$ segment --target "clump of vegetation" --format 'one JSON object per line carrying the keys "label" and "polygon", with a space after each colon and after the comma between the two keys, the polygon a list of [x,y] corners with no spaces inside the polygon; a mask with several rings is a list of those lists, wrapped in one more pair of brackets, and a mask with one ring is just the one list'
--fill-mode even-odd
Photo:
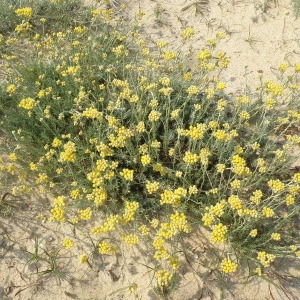
{"label": "clump of vegetation", "polygon": [[[0,39],[3,64],[0,107],[2,131],[15,147],[0,167],[3,174],[19,175],[12,194],[16,196],[37,190],[55,195],[49,212],[48,221],[67,222],[90,231],[99,255],[115,255],[119,250],[120,241],[132,247],[141,242],[149,244],[149,257],[156,261],[154,271],[159,292],[167,294],[180,272],[184,239],[204,227],[210,230],[210,242],[215,247],[220,273],[224,275],[236,272],[245,260],[249,265],[249,274],[262,275],[277,258],[300,256],[300,243],[297,225],[299,214],[300,172],[291,168],[293,160],[292,152],[300,143],[299,128],[300,116],[298,98],[300,65],[291,66],[285,63],[279,66],[281,77],[278,82],[262,80],[256,97],[247,92],[232,98],[226,95],[226,83],[219,80],[220,74],[230,63],[226,54],[218,49],[218,42],[227,35],[218,31],[215,37],[207,41],[207,46],[197,53],[182,53],[171,50],[166,42],[157,42],[155,51],[151,51],[141,34],[141,11],[130,26],[125,26],[111,8],[81,9],[79,1],[61,0],[44,0],[32,5],[25,1],[9,7],[9,20],[5,21],[7,32],[3,31]],[[187,44],[195,32],[189,27],[182,32],[182,43]],[[73,247],[74,241],[67,239],[63,244],[68,250]],[[83,264],[89,260],[84,253],[80,258]],[[197,66],[189,69],[191,60]],[[220,251],[220,244],[228,245]]]}

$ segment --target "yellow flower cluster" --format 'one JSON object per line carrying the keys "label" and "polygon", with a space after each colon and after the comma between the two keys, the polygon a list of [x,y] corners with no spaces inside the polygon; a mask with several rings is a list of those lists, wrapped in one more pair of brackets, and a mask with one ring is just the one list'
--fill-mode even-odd
{"label": "yellow flower cluster", "polygon": [[76,146],[74,142],[72,142],[70,141],[63,145],[64,151],[60,152],[59,162],[74,162],[76,157],[76,153],[75,155],[76,150]]}
{"label": "yellow flower cluster", "polygon": [[65,212],[64,208],[66,204],[65,203],[66,198],[63,196],[58,196],[58,197],[54,199],[53,207],[51,210],[51,215],[50,220],[55,220],[59,222],[63,222],[66,220],[65,217]]}
{"label": "yellow flower cluster", "polygon": [[274,96],[278,96],[278,95],[282,96],[285,88],[284,85],[280,84],[276,84],[272,81],[270,80],[265,82],[265,91],[273,95]]}
{"label": "yellow flower cluster", "polygon": [[109,244],[108,242],[104,241],[102,242],[98,245],[98,250],[100,254],[107,255],[114,255],[116,253],[117,249],[117,248]]}
{"label": "yellow flower cluster", "polygon": [[282,238],[281,237],[280,233],[272,233],[271,235],[271,239],[277,241],[278,241]]}
{"label": "yellow flower cluster", "polygon": [[14,84],[12,84],[8,86],[7,85],[6,92],[10,94],[10,96],[16,92],[17,88],[18,87]]}
{"label": "yellow flower cluster", "polygon": [[263,194],[261,190],[255,190],[250,198],[250,202],[251,200],[254,204],[258,205],[261,201],[261,197],[262,199]]}
{"label": "yellow flower cluster", "polygon": [[259,252],[257,258],[261,263],[264,267],[269,267],[271,262],[273,262],[275,260],[276,256],[272,254],[269,254],[264,251],[260,251],[262,252]]}
{"label": "yellow flower cluster", "polygon": [[250,118],[250,114],[246,111],[242,111],[239,113],[239,117],[244,120],[249,120]]}
{"label": "yellow flower cluster", "polygon": [[124,179],[129,181],[133,181],[134,170],[131,170],[126,168],[121,172],[120,173],[120,174]]}
{"label": "yellow flower cluster", "polygon": [[159,78],[161,79],[159,80],[162,85],[165,86],[169,86],[170,84],[170,79],[167,77],[161,77],[163,78]]}
{"label": "yellow flower cluster", "polygon": [[65,248],[69,250],[74,246],[74,242],[69,238],[67,238],[63,240],[63,243],[62,243]]}
{"label": "yellow flower cluster", "polygon": [[162,237],[156,236],[153,241],[152,244],[156,251],[153,257],[157,260],[163,259],[167,259],[171,256],[170,255],[167,249],[164,244],[165,242],[165,241]]}
{"label": "yellow flower cluster", "polygon": [[143,166],[145,166],[149,164],[150,164],[151,160],[151,158],[148,154],[146,155],[141,156],[141,162]]}
{"label": "yellow flower cluster", "polygon": [[84,264],[84,263],[88,262],[88,255],[84,253],[85,254],[82,254],[79,258],[79,262],[80,264]]}
{"label": "yellow flower cluster", "polygon": [[275,214],[273,210],[274,209],[272,209],[268,207],[263,207],[262,213],[264,213],[262,214],[268,218],[270,218],[274,216]]}
{"label": "yellow flower cluster", "polygon": [[249,236],[253,237],[253,238],[257,236],[258,232],[258,230],[256,229],[254,229],[250,231]]}
{"label": "yellow flower cluster", "polygon": [[268,185],[271,189],[273,193],[279,193],[283,191],[285,187],[284,183],[282,182],[278,179],[274,180],[270,180],[268,181]]}
{"label": "yellow flower cluster", "polygon": [[92,211],[90,207],[89,208],[82,210],[79,211],[80,215],[80,219],[82,220],[86,220],[86,221],[91,219],[92,215]]}
{"label": "yellow flower cluster", "polygon": [[24,8],[16,9],[15,12],[17,16],[22,16],[28,19],[30,19],[32,16],[32,8],[30,7],[22,7]]}
{"label": "yellow flower cluster", "polygon": [[188,87],[186,91],[187,91],[188,95],[195,95],[199,93],[199,88],[197,86],[193,85],[192,85]]}
{"label": "yellow flower cluster", "polygon": [[232,172],[240,176],[244,175],[249,176],[251,173],[250,169],[247,166],[245,159],[238,155],[233,155],[231,159],[232,168]]}
{"label": "yellow flower cluster", "polygon": [[96,150],[99,151],[102,158],[109,156],[113,156],[114,154],[114,150],[108,146],[106,145],[102,142],[100,144],[96,145]]}
{"label": "yellow flower cluster", "polygon": [[289,194],[287,194],[285,200],[286,198],[286,205],[289,206],[294,204],[295,202],[295,197],[293,195]]}
{"label": "yellow flower cluster", "polygon": [[300,173],[298,172],[299,173],[295,173],[293,177],[293,179],[296,183],[300,183]]}
{"label": "yellow flower cluster", "polygon": [[228,198],[228,202],[233,210],[238,210],[243,209],[243,207],[241,199],[236,195],[232,195]]}
{"label": "yellow flower cluster", "polygon": [[156,181],[152,182],[148,181],[146,183],[146,188],[148,193],[151,194],[155,193],[159,188],[159,182]]}
{"label": "yellow flower cluster", "polygon": [[267,98],[265,101],[264,106],[265,110],[269,111],[270,110],[271,110],[275,107],[276,103],[277,103],[275,99],[271,98]]}
{"label": "yellow flower cluster", "polygon": [[103,113],[98,111],[97,109],[93,107],[88,107],[90,108],[86,108],[82,113],[82,116],[87,117],[85,118],[95,119],[99,121],[101,121],[103,118]]}
{"label": "yellow flower cluster", "polygon": [[23,23],[19,24],[15,27],[15,31],[19,34],[23,34],[31,29],[32,29],[32,25],[28,22],[21,22]]}
{"label": "yellow flower cluster", "polygon": [[146,124],[142,121],[140,121],[136,126],[136,130],[138,133],[142,133],[146,130],[145,125]]}
{"label": "yellow flower cluster", "polygon": [[169,239],[176,235],[180,232],[184,232],[187,233],[191,231],[191,229],[187,222],[186,217],[184,213],[179,213],[177,210],[176,213],[172,214],[170,217],[170,222],[168,223],[166,222],[161,224],[159,229],[157,235],[166,239]]}
{"label": "yellow flower cluster", "polygon": [[207,130],[207,125],[204,123],[199,123],[195,125],[197,126],[191,126],[190,125],[189,130],[186,131],[186,135],[190,137],[191,139],[195,140],[199,140],[203,138],[205,133]]}
{"label": "yellow flower cluster", "polygon": [[33,99],[29,97],[27,98],[25,98],[21,100],[18,106],[27,110],[31,110],[39,103]]}
{"label": "yellow flower cluster", "polygon": [[238,134],[236,130],[232,130],[228,132],[226,130],[222,129],[218,129],[212,133],[212,136],[216,138],[218,140],[222,141],[226,141],[226,142],[230,141],[236,137],[238,136]]}
{"label": "yellow flower cluster", "polygon": [[197,58],[200,60],[206,60],[211,58],[212,56],[211,52],[209,50],[206,49],[202,50],[202,51],[198,53]]}
{"label": "yellow flower cluster", "polygon": [[171,266],[173,270],[177,270],[178,269],[180,265],[179,261],[179,257],[176,255],[172,255],[169,259],[168,261],[170,266]]}
{"label": "yellow flower cluster", "polygon": [[126,144],[126,140],[134,135],[133,131],[132,131],[123,126],[117,129],[117,135],[110,134],[108,137],[109,141],[110,141],[109,146],[117,148],[124,148]]}
{"label": "yellow flower cluster", "polygon": [[221,263],[221,267],[223,272],[227,274],[229,273],[233,273],[236,272],[238,265],[239,264],[235,263],[229,259],[223,259]]}
{"label": "yellow flower cluster", "polygon": [[230,181],[230,186],[234,189],[239,189],[241,186],[241,181],[237,179],[233,180],[231,183]]}
{"label": "yellow flower cluster", "polygon": [[211,226],[213,224],[214,220],[214,216],[211,212],[207,212],[203,215],[202,219],[201,219],[205,227],[206,226]]}
{"label": "yellow flower cluster", "polygon": [[199,155],[191,153],[192,152],[187,151],[186,153],[185,151],[185,154],[183,158],[183,161],[189,164],[193,164],[199,161]]}
{"label": "yellow flower cluster", "polygon": [[131,233],[131,234],[124,235],[122,236],[122,240],[130,246],[132,246],[136,245],[139,241],[139,237],[135,234]]}
{"label": "yellow flower cluster", "polygon": [[158,286],[160,287],[164,287],[168,286],[171,282],[173,278],[173,275],[166,270],[162,269],[164,270],[160,270],[155,273],[155,278],[156,276]]}
{"label": "yellow flower cluster", "polygon": [[134,219],[135,214],[139,207],[139,203],[135,201],[130,201],[132,202],[126,201],[125,204],[125,208],[124,212],[122,216],[122,222],[125,223],[130,222],[128,221],[133,221]]}
{"label": "yellow flower cluster", "polygon": [[158,121],[161,116],[161,113],[159,111],[153,110],[149,113],[148,117],[149,121],[153,122]]}
{"label": "yellow flower cluster", "polygon": [[150,231],[150,228],[145,225],[142,225],[138,227],[138,229],[140,232],[142,236],[145,236],[149,235]]}
{"label": "yellow flower cluster", "polygon": [[176,58],[176,56],[177,56],[175,52],[171,51],[166,51],[164,54],[163,58],[167,61],[169,61]]}
{"label": "yellow flower cluster", "polygon": [[120,216],[118,215],[109,215],[106,221],[100,226],[95,227],[92,229],[92,233],[97,234],[98,234],[102,232],[110,232],[116,230],[116,227],[117,225],[120,221]]}
{"label": "yellow flower cluster", "polygon": [[257,161],[258,171],[261,173],[265,173],[266,171],[266,163],[264,159],[262,158],[258,158]]}
{"label": "yellow flower cluster", "polygon": [[186,196],[187,192],[187,190],[183,188],[176,188],[173,193],[171,190],[165,189],[163,193],[160,194],[161,197],[160,204],[169,204],[175,206],[179,206],[180,204],[181,198]]}
{"label": "yellow flower cluster", "polygon": [[228,230],[227,226],[220,223],[220,224],[211,226],[213,230],[212,233],[211,242],[216,244],[223,243],[227,240],[226,235]]}
{"label": "yellow flower cluster", "polygon": [[236,101],[241,104],[249,104],[250,102],[250,98],[246,95],[242,95],[244,96],[238,96],[236,97]]}
{"label": "yellow flower cluster", "polygon": [[163,176],[167,174],[166,168],[160,163],[157,163],[153,165],[153,170],[159,172],[161,176]]}
{"label": "yellow flower cluster", "polygon": [[183,40],[187,40],[194,36],[195,35],[195,31],[192,27],[188,27],[186,28],[181,32],[181,36]]}

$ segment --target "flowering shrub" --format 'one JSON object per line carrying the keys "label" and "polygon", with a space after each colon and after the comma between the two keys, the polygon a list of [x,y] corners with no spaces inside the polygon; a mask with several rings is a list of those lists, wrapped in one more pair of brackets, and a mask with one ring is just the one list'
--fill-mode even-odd
{"label": "flowering shrub", "polygon": [[[16,169],[26,172],[19,179],[20,184],[14,191],[14,195],[35,189],[56,195],[49,210],[48,221],[67,222],[88,229],[95,240],[99,255],[113,255],[119,250],[118,242],[122,241],[132,248],[141,241],[150,241],[149,256],[153,256],[160,266],[154,273],[161,290],[170,284],[176,272],[180,272],[180,256],[174,245],[203,226],[210,230],[212,247],[216,244],[228,244],[228,250],[221,251],[218,269],[225,274],[236,272],[242,259],[251,260],[251,272],[269,267],[277,257],[299,256],[299,236],[294,235],[293,223],[299,215],[300,174],[289,169],[293,158],[290,153],[300,142],[298,127],[300,120],[299,106],[295,100],[298,96],[299,67],[279,67],[282,77],[279,82],[262,81],[257,99],[247,93],[231,98],[226,95],[226,83],[220,80],[219,73],[230,64],[225,53],[218,50],[218,42],[227,35],[220,31],[194,57],[169,49],[166,43],[158,42],[153,53],[140,33],[141,12],[131,26],[125,28],[111,9],[90,9],[79,27],[76,19],[66,27],[57,23],[52,31],[47,17],[42,19],[36,9],[22,6],[14,11],[18,18],[13,35],[3,36],[1,42],[7,53],[2,57],[6,62],[6,83],[2,84],[0,109],[4,119],[2,126],[6,132],[13,132],[13,138],[19,146],[11,153],[9,162],[1,170],[15,175]],[[28,46],[25,57],[14,57],[13,52],[24,39]],[[194,34],[194,29],[186,28],[182,33],[182,43],[187,43]],[[44,2],[52,6],[69,5],[67,0]],[[64,239],[63,246],[71,250],[75,241]],[[194,60],[197,67],[190,70],[188,59]],[[88,258],[82,254],[79,260],[84,263]],[[284,76],[288,69],[293,75]],[[97,223],[90,229],[91,222]]]}

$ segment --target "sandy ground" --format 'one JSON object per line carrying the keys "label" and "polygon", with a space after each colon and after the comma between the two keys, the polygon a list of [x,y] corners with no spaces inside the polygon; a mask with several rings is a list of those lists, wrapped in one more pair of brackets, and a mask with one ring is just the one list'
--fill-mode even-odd
{"label": "sandy ground", "polygon": [[[46,196],[36,195],[17,204],[13,217],[0,217],[0,299],[6,300],[11,299],[82,299],[112,299],[138,299],[147,300],[161,299],[154,289],[152,273],[148,266],[155,265],[145,254],[148,247],[146,243],[131,249],[121,244],[121,253],[116,256],[100,258],[91,258],[91,243],[86,233],[65,224],[43,223],[40,217],[49,201]],[[131,20],[137,11],[144,11],[145,36],[149,40],[169,41],[174,49],[179,45],[180,32],[187,26],[193,27],[197,33],[193,40],[194,51],[201,49],[206,39],[212,37],[216,31],[226,31],[228,35],[217,48],[226,52],[231,59],[231,64],[221,77],[227,84],[227,93],[234,94],[241,92],[248,86],[254,91],[259,84],[259,74],[263,74],[265,78],[276,78],[278,65],[284,61],[292,63],[299,62],[300,20],[295,18],[291,4],[287,0],[275,2],[266,0],[250,1],[199,1],[197,14],[195,1],[187,0],[140,0],[126,1],[127,11],[126,20]],[[187,300],[214,299],[239,300],[300,299],[300,282],[284,276],[273,277],[274,282],[281,286],[280,289],[266,281],[255,278],[244,279],[247,275],[246,268],[222,281],[210,265],[211,255],[206,233],[197,231],[185,243],[186,254],[183,258],[177,285],[172,293],[165,300]],[[41,274],[52,267],[49,263],[41,261],[32,261],[35,243],[40,254],[45,257],[45,251],[53,253],[60,247],[62,239],[67,236],[79,242],[69,251],[62,249],[57,253],[57,273]],[[289,274],[300,278],[300,266],[287,260],[276,262],[274,269],[282,274]],[[89,254],[91,265],[78,263],[78,257],[84,253]],[[133,294],[129,294],[129,287],[134,285],[138,288]],[[95,4],[93,0],[89,0],[89,4]]]}

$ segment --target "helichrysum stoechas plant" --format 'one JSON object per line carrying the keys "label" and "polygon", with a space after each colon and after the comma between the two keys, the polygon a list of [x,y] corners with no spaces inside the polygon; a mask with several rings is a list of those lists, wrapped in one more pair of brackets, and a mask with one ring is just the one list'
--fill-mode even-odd
{"label": "helichrysum stoechas plant", "polygon": [[[99,9],[85,10],[83,22],[76,22],[76,16],[67,22],[53,24],[34,7],[15,7],[15,29],[13,35],[1,35],[1,44],[7,53],[2,57],[7,64],[6,79],[1,88],[1,112],[3,116],[2,128],[7,132],[13,132],[12,139],[20,145],[9,163],[2,166],[1,171],[15,174],[18,166],[22,165],[28,177],[42,191],[57,194],[51,204],[49,220],[68,223],[88,228],[91,221],[97,221],[90,233],[97,242],[97,252],[102,255],[114,255],[120,248],[115,245],[115,239],[132,248],[141,241],[150,240],[151,254],[160,266],[155,275],[159,286],[166,286],[172,281],[175,272],[180,269],[180,258],[174,245],[201,226],[210,228],[210,242],[217,247],[226,243],[237,259],[229,259],[227,253],[223,253],[218,268],[225,274],[236,272],[240,259],[247,258],[253,262],[253,270],[267,268],[278,257],[299,255],[299,238],[293,228],[293,223],[299,216],[300,175],[291,171],[291,151],[300,144],[298,127],[300,120],[297,103],[299,66],[279,67],[282,77],[281,81],[261,81],[258,97],[254,99],[247,93],[230,98],[226,95],[226,83],[220,80],[220,72],[228,66],[229,60],[225,53],[218,49],[219,40],[227,36],[221,31],[195,54],[172,51],[167,42],[158,42],[153,53],[140,33],[139,14],[131,27],[117,26],[121,22],[111,9]],[[14,50],[25,39],[29,50],[25,56],[14,57]],[[194,28],[186,28],[181,35],[183,45],[195,34]],[[50,1],[57,12],[62,13],[62,4],[67,9],[69,1]],[[190,69],[188,59],[193,59],[197,67]],[[71,248],[72,241],[64,240],[64,247]],[[293,74],[284,77],[288,67]]]}

